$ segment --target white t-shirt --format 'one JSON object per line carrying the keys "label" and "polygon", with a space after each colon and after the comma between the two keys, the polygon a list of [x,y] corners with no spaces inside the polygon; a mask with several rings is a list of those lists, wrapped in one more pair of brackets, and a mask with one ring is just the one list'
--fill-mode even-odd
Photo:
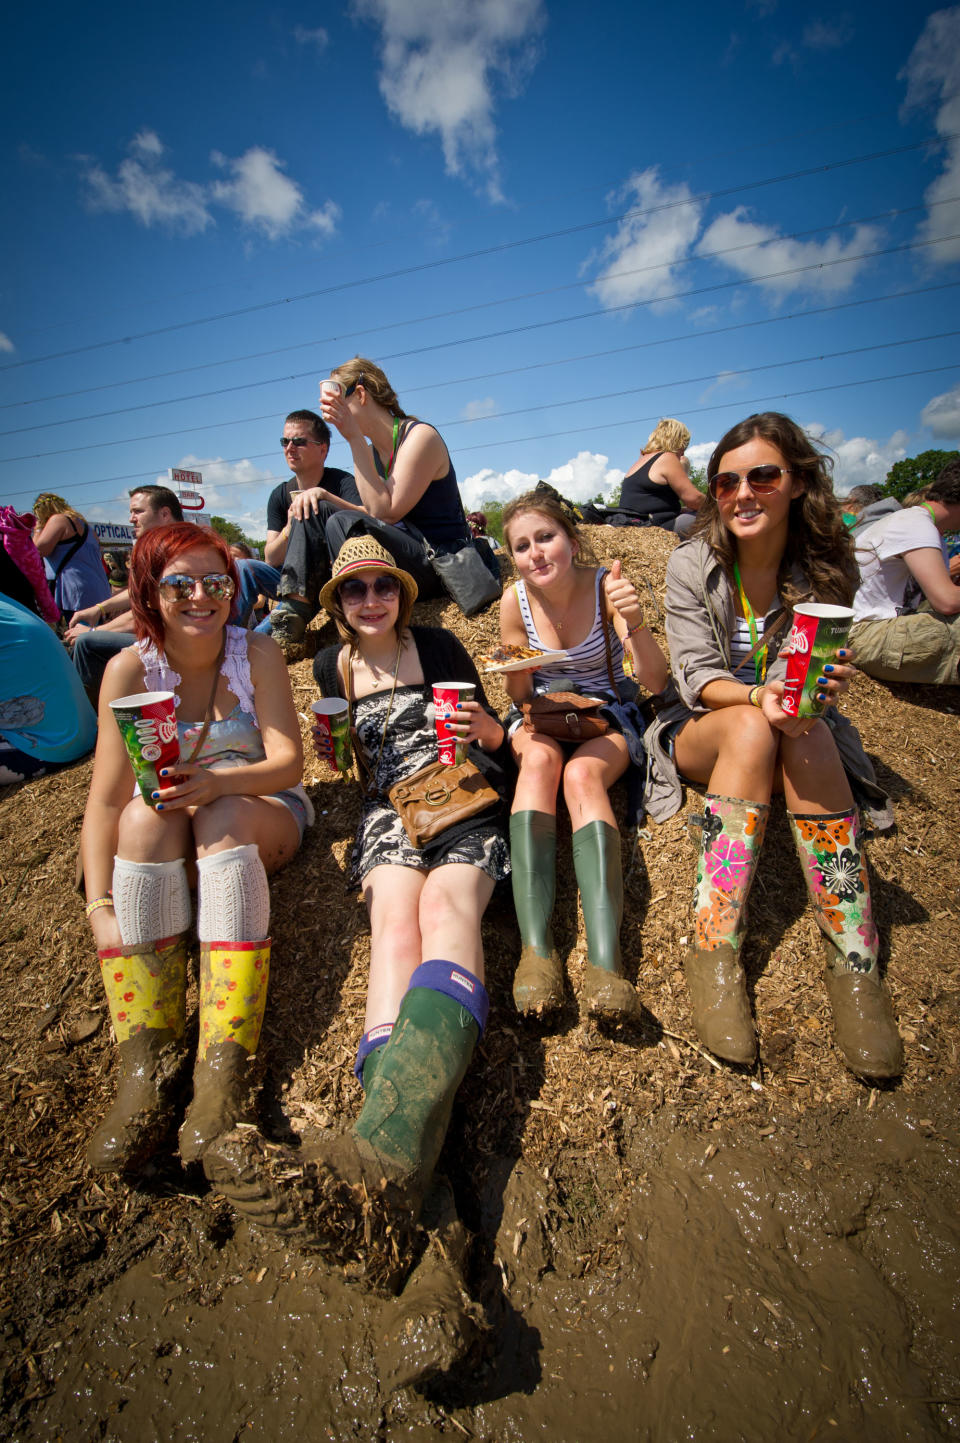
{"label": "white t-shirt", "polygon": [[923,548],[936,548],[947,561],[945,545],[929,512],[922,506],[904,508],[880,519],[856,535],[856,557],[861,573],[861,583],[853,602],[853,623],[868,620],[883,620],[895,617],[904,606],[904,596],[912,575],[904,559],[904,553]]}

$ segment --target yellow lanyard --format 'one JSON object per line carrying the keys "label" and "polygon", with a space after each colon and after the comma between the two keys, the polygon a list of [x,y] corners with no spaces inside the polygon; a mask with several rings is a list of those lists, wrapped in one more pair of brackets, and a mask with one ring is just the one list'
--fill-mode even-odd
{"label": "yellow lanyard", "polygon": [[[758,648],[758,632],[755,614],[746,595],[742,582],[738,563],[735,560],[733,569],[745,618],[748,623],[752,643],[754,648]],[[768,648],[765,643],[757,652],[754,658],[755,679],[758,685],[762,685],[765,679],[767,667]]]}

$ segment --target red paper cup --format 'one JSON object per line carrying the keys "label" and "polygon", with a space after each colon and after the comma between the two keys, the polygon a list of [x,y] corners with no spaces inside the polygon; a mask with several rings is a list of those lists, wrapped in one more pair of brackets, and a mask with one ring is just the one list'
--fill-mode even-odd
{"label": "red paper cup", "polygon": [[446,682],[433,685],[433,699],[435,711],[435,722],[438,739],[438,758],[441,764],[452,766],[464,760],[466,755],[466,746],[457,742],[456,733],[450,730],[449,722],[455,719],[458,702],[473,700],[476,686],[472,683]]}
{"label": "red paper cup", "polygon": [[[160,770],[177,766],[182,759],[176,723],[174,694],[170,692],[148,692],[122,697],[110,703],[125,743],[141,794],[148,805],[156,806],[152,793],[161,787]],[[171,778],[164,778],[165,785],[171,785]]]}
{"label": "red paper cup", "polygon": [[804,603],[795,607],[793,625],[785,650],[787,665],[782,709],[787,715],[803,718],[820,717],[825,705],[815,700],[817,685],[824,664],[833,662],[837,650],[845,647],[853,617],[852,609],[828,604]]}

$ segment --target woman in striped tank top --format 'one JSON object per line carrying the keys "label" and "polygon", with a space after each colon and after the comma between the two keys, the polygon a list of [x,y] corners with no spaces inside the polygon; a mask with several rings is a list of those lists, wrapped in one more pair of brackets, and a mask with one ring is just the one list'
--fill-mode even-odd
{"label": "woman in striped tank top", "polygon": [[[795,422],[778,412],[750,416],[721,439],[707,464],[708,493],[694,537],[674,551],[667,568],[667,635],[681,702],[660,717],[645,739],[656,784],[670,745],[677,773],[707,788],[694,898],[694,943],[684,963],[696,1030],[708,1049],[731,1062],[752,1063],[757,1053],[740,952],[746,898],[753,880],[774,790],[782,790],[816,919],[826,939],[827,980],[838,1043],[848,1066],[861,1077],[894,1076],[902,1069],[902,1049],[888,996],[882,987],[877,965],[878,941],[859,836],[859,821],[844,762],[851,758],[856,733],[832,710],[855,674],[850,650],[839,650],[819,675],[817,698],[828,705],[825,719],[793,717],[783,710],[785,650],[791,608],[803,599],[849,606],[857,583],[853,546],[832,487],[829,461]],[[786,608],[787,618],[775,638],[762,645],[765,627]]]}
{"label": "woman in striped tank top", "polygon": [[[556,807],[561,780],[573,832],[573,855],[587,935],[588,960],[583,991],[589,1012],[619,1020],[635,1015],[639,1004],[634,987],[622,976],[619,934],[623,905],[620,838],[607,792],[629,765],[627,742],[616,730],[583,744],[565,743],[524,729],[516,716],[510,739],[519,768],[510,829],[513,889],[523,948],[512,991],[519,1012],[543,1015],[555,1011],[563,1001],[563,975],[550,928],[555,895]],[[520,578],[501,600],[501,635],[504,643],[567,652],[567,659],[535,670],[507,673],[505,685],[515,705],[546,689],[582,689],[586,694],[610,696],[607,643],[615,683],[624,683],[623,650],[629,650],[636,680],[650,692],[661,692],[667,677],[665,658],[645,625],[635,587],[621,572],[619,561],[605,574],[560,501],[532,491],[508,503],[503,512],[504,539]]]}

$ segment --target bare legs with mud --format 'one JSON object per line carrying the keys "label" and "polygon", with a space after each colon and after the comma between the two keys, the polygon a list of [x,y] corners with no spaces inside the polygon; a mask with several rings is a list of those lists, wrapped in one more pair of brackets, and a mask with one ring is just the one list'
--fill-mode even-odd
{"label": "bare legs with mud", "polygon": [[679,772],[708,786],[694,900],[695,941],[684,962],[696,1031],[709,1050],[731,1062],[749,1064],[756,1058],[756,1039],[740,955],[746,903],[761,849],[773,790],[782,788],[808,891],[826,944],[826,977],[838,1044],[851,1071],[868,1078],[897,1076],[902,1068],[902,1045],[877,966],[878,944],[856,810],[836,746],[823,720],[800,735],[790,736],[773,728],[759,709],[748,705],[724,707],[689,720],[676,737],[675,758]]}
{"label": "bare legs with mud", "polygon": [[273,870],[297,850],[297,826],[288,809],[274,799],[228,796],[190,813],[180,810],[160,814],[137,798],[122,812],[113,881],[115,923],[97,917],[100,967],[122,1062],[116,1101],[89,1143],[88,1164],[99,1171],[132,1171],[148,1161],[172,1130],[176,1100],[188,1062],[185,1043],[186,977],[186,933],[191,920],[185,857],[196,850],[199,905],[198,930],[201,944],[200,1031],[191,1102],[178,1139],[183,1162],[197,1161],[213,1139],[248,1114],[251,1103],[250,1066],[258,1044],[269,976],[269,895],[264,862]]}
{"label": "bare legs with mud", "polygon": [[582,745],[571,756],[559,742],[520,729],[511,740],[520,768],[510,824],[512,884],[523,949],[513,984],[514,1001],[520,1013],[546,1018],[562,1006],[564,991],[563,971],[552,934],[556,865],[556,801],[561,783],[573,830],[573,856],[587,936],[588,958],[584,980],[584,997],[588,1013],[618,1021],[636,1016],[639,1004],[634,987],[623,977],[619,935],[624,905],[619,835],[609,799],[609,788],[626,769],[629,754],[622,736],[611,734]]}

